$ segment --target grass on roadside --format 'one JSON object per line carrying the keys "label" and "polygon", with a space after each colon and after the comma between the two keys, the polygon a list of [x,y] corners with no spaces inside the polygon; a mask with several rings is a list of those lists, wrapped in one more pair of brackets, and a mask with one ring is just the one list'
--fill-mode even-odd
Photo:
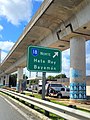
{"label": "grass on roadside", "polygon": [[[65,119],[52,113],[49,113],[49,118],[53,120],[65,120]],[[45,115],[45,110],[42,109],[37,107],[36,105],[34,108],[34,109],[41,113]]]}

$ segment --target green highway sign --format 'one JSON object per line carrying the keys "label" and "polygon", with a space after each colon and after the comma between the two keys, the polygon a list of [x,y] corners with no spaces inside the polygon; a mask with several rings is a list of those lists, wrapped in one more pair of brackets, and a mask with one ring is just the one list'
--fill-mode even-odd
{"label": "green highway sign", "polygon": [[35,46],[29,46],[28,49],[28,53],[27,57],[28,55],[27,62],[27,68],[29,71],[42,72],[61,72],[61,51],[58,49],[49,48],[45,47]]}

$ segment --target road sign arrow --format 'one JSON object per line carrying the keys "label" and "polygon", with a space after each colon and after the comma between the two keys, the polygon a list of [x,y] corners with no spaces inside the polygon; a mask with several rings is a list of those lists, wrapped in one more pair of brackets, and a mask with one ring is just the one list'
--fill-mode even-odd
{"label": "road sign arrow", "polygon": [[56,58],[54,57],[58,56],[58,52],[54,52],[54,54],[53,58]]}

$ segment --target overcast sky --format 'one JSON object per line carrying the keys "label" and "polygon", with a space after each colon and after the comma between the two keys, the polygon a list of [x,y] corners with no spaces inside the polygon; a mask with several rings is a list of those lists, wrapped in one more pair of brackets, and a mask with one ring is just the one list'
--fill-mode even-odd
{"label": "overcast sky", "polygon": [[[3,60],[9,51],[18,39],[25,27],[31,19],[34,14],[35,14],[37,10],[40,6],[43,0],[0,0],[0,49],[2,49],[1,55],[1,59],[3,62]],[[70,51],[69,49],[65,51],[62,54],[63,58],[62,56],[62,73],[65,73],[69,78],[70,61]],[[86,74],[89,75],[90,75],[90,41],[86,42]],[[46,75],[53,75],[49,73],[49,74]],[[32,76],[34,75],[32,72]],[[25,72],[27,72],[26,70]],[[54,75],[56,75],[55,73]]]}

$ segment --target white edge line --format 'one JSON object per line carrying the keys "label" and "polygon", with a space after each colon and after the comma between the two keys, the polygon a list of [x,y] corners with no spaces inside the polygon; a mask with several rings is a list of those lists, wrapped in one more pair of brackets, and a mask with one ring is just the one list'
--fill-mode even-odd
{"label": "white edge line", "polygon": [[28,115],[26,114],[13,104],[7,100],[7,99],[0,95],[3,99],[7,102],[16,110],[23,116],[27,119],[25,120],[32,120],[34,119],[30,119]]}

